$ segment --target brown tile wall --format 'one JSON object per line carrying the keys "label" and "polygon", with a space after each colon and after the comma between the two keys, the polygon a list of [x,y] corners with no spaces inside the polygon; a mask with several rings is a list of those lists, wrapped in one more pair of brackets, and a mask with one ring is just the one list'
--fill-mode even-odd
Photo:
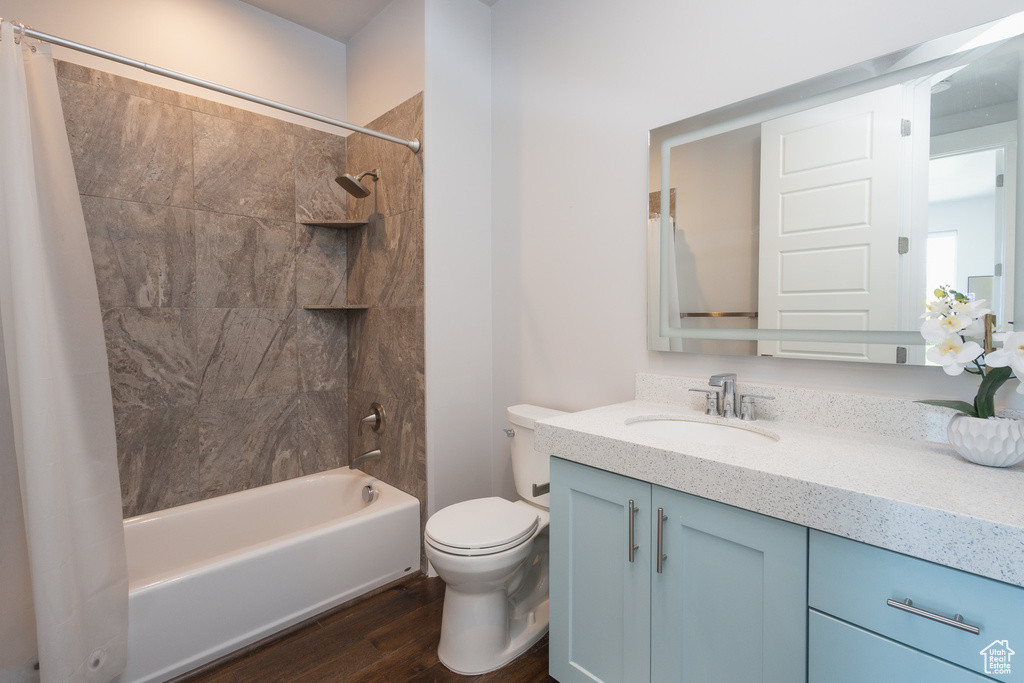
{"label": "brown tile wall", "polygon": [[[348,462],[349,366],[349,321],[345,314],[302,311],[300,305],[341,303],[347,300],[348,233],[299,225],[298,221],[346,218],[346,196],[332,179],[346,168],[346,139],[65,62],[58,62],[59,86],[99,284],[112,382],[124,515],[131,516],[343,465]],[[417,368],[419,381],[404,382],[403,390],[420,389],[402,400],[414,408],[418,450],[422,450],[422,297],[390,317],[372,309],[365,322],[401,344],[402,365],[364,360],[390,343],[368,341],[367,350],[352,355],[356,367]],[[406,357],[414,346],[420,359],[414,363]],[[418,289],[422,290],[422,258],[420,254]],[[393,413],[398,417],[413,409],[402,406]],[[422,207],[421,179],[416,200]],[[416,318],[419,332],[408,328]]]}
{"label": "brown tile wall", "polygon": [[[416,496],[421,501],[421,521],[425,510],[426,488],[424,354],[423,156],[397,145],[366,136],[353,135],[348,138],[348,169],[353,175],[378,168],[382,177],[377,184],[377,211],[374,215],[374,195],[361,199],[348,198],[348,214],[351,219],[371,218],[370,225],[350,234],[348,248],[348,295],[350,302],[369,304],[368,312],[349,317],[349,377],[348,390],[350,453],[354,456],[377,447],[384,453],[381,459],[366,461],[364,470]],[[423,139],[423,101],[421,92],[369,124],[369,128],[407,139]],[[369,413],[369,405],[376,400],[384,405],[389,419],[384,433],[378,435],[367,429],[358,435],[358,421]]]}

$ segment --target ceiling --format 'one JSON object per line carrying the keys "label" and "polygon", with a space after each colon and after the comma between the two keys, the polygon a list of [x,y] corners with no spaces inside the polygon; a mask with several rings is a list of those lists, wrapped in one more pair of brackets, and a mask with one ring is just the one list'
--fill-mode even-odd
{"label": "ceiling", "polygon": [[389,4],[392,0],[305,0],[298,2],[291,0],[242,0],[245,2],[299,25],[344,43],[365,26]]}
{"label": "ceiling", "polygon": [[929,202],[951,201],[981,197],[994,197],[996,192],[997,156],[996,150],[989,149],[977,152],[962,153],[931,159],[929,163],[928,182],[928,196]]}
{"label": "ceiling", "polygon": [[930,99],[931,119],[931,135],[935,136],[991,124],[1015,120],[1017,116],[1018,82],[1018,57],[1016,53],[985,57],[955,71],[941,82],[948,88],[938,90],[933,85],[933,93]]}
{"label": "ceiling", "polygon": [[[345,43],[369,23],[389,5],[392,0],[303,0],[299,2],[292,0],[242,0],[246,3],[264,10],[282,18],[336,40]],[[492,6],[499,0],[479,0],[485,4]]]}

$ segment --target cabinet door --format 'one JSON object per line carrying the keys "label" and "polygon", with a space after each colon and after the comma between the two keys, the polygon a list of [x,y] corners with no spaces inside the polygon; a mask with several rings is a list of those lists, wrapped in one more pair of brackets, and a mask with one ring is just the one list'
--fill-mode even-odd
{"label": "cabinet door", "polygon": [[879,681],[898,681],[902,683],[982,683],[990,679],[950,663],[816,611],[809,612],[809,683],[859,683]]}
{"label": "cabinet door", "polygon": [[[588,682],[623,683],[644,683],[650,679],[650,614],[651,530],[650,484],[554,458],[551,462],[550,591],[550,614],[549,667],[551,675],[562,683]],[[628,558],[629,523],[633,523],[635,550],[632,563]],[[629,501],[639,510],[630,515]]]}
{"label": "cabinet door", "polygon": [[674,681],[689,683],[789,683],[806,680],[806,594],[807,532],[806,528],[711,501],[654,486],[652,507],[664,509],[662,572],[652,578],[652,681],[659,683]]}

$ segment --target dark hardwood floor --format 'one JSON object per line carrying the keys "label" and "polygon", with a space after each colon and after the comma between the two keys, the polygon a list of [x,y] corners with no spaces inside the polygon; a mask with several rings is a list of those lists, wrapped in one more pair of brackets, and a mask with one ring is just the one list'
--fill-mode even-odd
{"label": "dark hardwood floor", "polygon": [[451,672],[439,662],[436,650],[439,641],[444,585],[439,578],[419,577],[337,612],[332,613],[238,658],[209,669],[177,679],[182,683],[258,683],[282,682],[311,683],[460,683],[472,681],[482,683],[532,683],[555,682],[547,675],[548,659],[547,635],[526,653],[500,670],[477,676],[462,676]]}

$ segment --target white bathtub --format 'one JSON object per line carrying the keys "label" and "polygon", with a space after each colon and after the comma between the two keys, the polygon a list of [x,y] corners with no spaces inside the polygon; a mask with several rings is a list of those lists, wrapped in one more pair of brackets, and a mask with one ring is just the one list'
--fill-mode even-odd
{"label": "white bathtub", "polygon": [[[120,679],[124,683],[164,681],[419,569],[419,503],[415,498],[361,472],[343,468],[127,519],[124,523],[129,575],[129,637],[127,669]],[[381,492],[378,499],[368,504],[363,501],[361,488],[369,483]]]}

